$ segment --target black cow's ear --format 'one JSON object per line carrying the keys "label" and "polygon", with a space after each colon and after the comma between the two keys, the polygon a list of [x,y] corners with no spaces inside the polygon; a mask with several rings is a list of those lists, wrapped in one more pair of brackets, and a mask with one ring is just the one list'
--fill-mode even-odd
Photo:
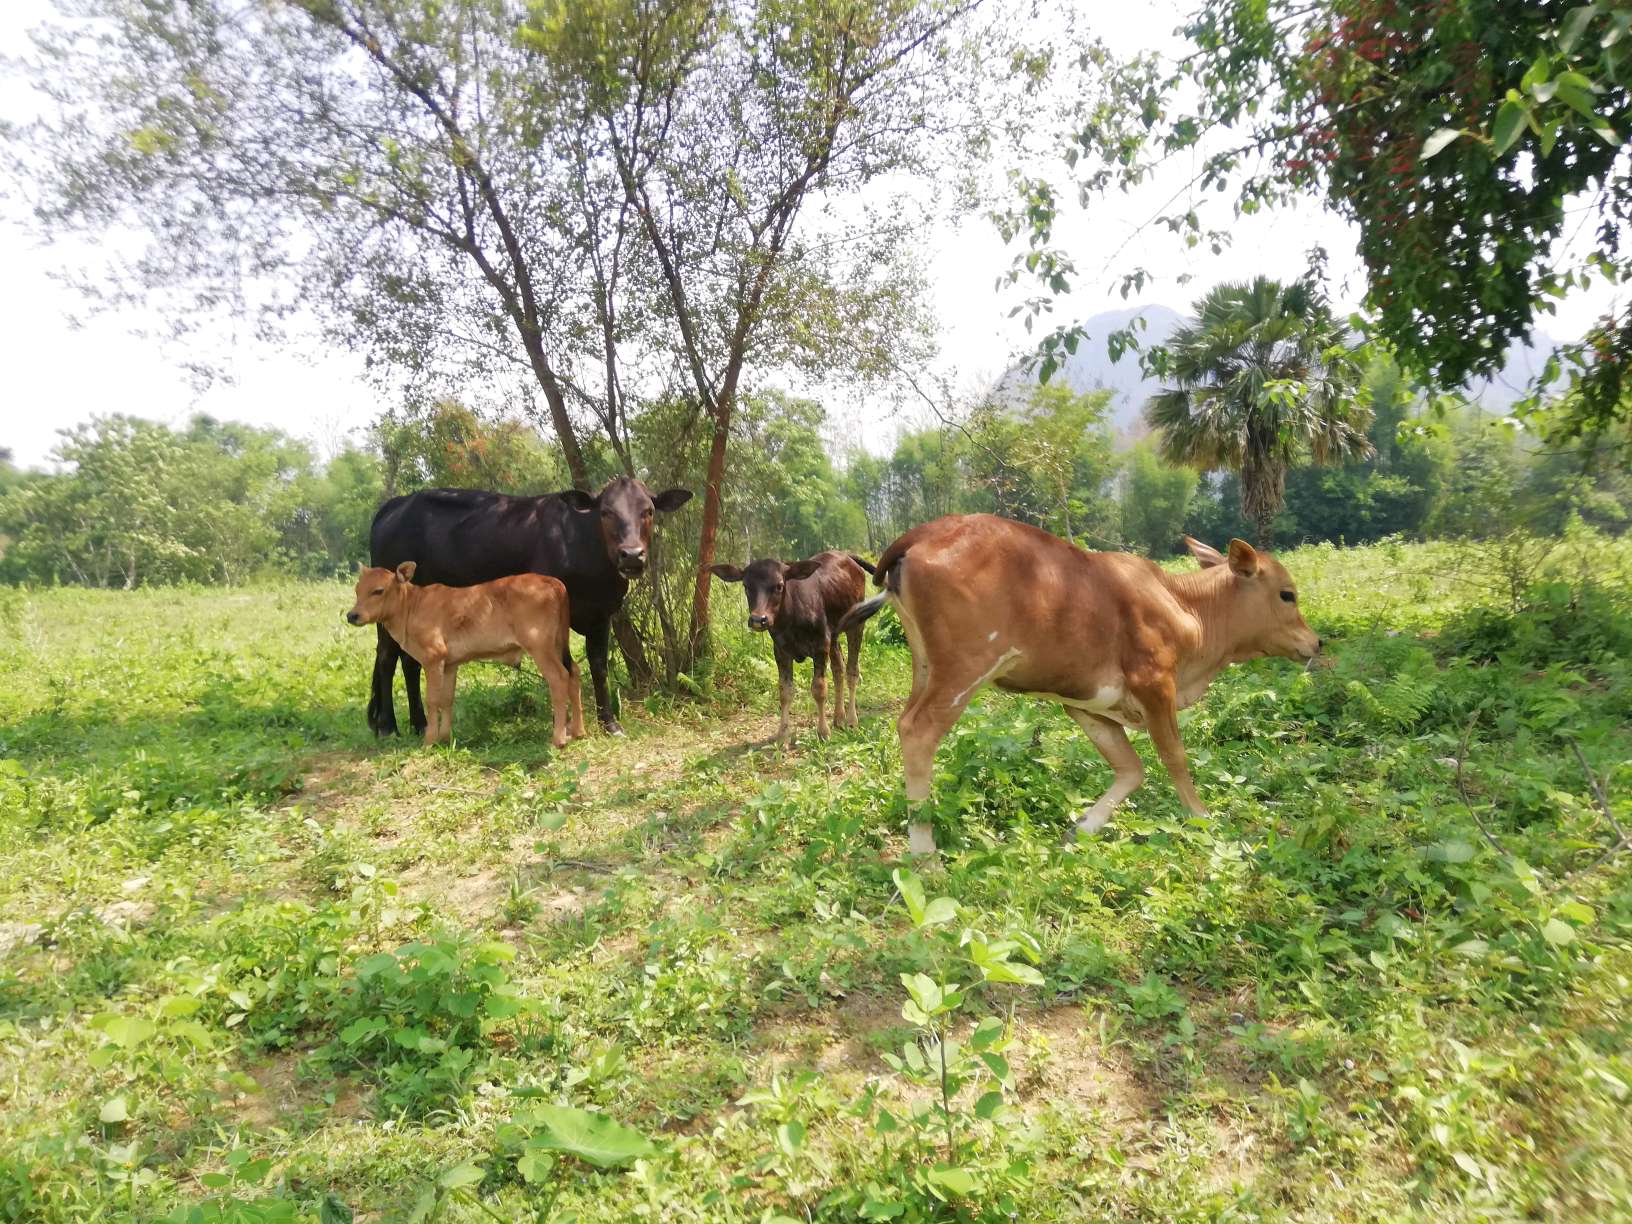
{"label": "black cow's ear", "polygon": [[798,580],[807,578],[813,575],[821,568],[822,562],[815,559],[805,559],[783,567],[783,581]]}
{"label": "black cow's ear", "polygon": [[564,504],[569,508],[580,513],[590,512],[596,508],[598,499],[578,489],[571,489],[563,492],[559,495]]}
{"label": "black cow's ear", "polygon": [[691,499],[693,495],[691,491],[683,488],[672,488],[661,493],[654,495],[653,502],[655,509],[662,512],[670,512],[678,509]]}
{"label": "black cow's ear", "polygon": [[714,564],[709,567],[712,574],[727,582],[740,582],[743,578],[743,570],[737,567],[726,564]]}

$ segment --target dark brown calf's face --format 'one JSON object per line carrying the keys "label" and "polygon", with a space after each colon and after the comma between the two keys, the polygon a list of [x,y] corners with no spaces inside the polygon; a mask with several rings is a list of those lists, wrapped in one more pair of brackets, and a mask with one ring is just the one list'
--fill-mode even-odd
{"label": "dark brown calf's face", "polygon": [[410,584],[417,564],[409,560],[393,570],[379,567],[361,567],[355,589],[355,602],[352,608],[344,614],[344,619],[353,626],[377,623],[386,613],[396,586]]}
{"label": "dark brown calf's face", "polygon": [[768,631],[774,628],[781,608],[787,582],[800,580],[816,572],[820,565],[812,561],[803,561],[789,565],[774,559],[759,559],[752,562],[744,569],[729,565],[718,564],[710,567],[712,574],[726,581],[743,583],[748,606],[748,628],[753,631]]}
{"label": "dark brown calf's face", "polygon": [[600,531],[608,559],[625,579],[639,578],[648,564],[654,513],[674,511],[684,505],[693,496],[689,490],[674,488],[654,495],[642,481],[629,477],[620,477],[610,481],[594,498],[577,490],[562,495],[569,506],[580,513],[598,514]]}

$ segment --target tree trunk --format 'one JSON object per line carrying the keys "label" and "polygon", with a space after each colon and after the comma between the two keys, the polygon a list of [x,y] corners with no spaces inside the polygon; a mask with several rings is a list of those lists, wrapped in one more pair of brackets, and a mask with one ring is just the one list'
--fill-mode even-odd
{"label": "tree trunk", "polygon": [[613,632],[626,666],[632,688],[642,695],[651,692],[655,686],[657,678],[639,632],[628,616],[627,607],[619,609],[612,619]]}
{"label": "tree trunk", "polygon": [[565,400],[558,382],[543,350],[541,337],[533,331],[523,326],[523,341],[535,376],[545,396],[554,429],[558,439],[575,488],[585,492],[592,491],[587,467],[566,410]]}
{"label": "tree trunk", "polygon": [[710,568],[714,560],[716,536],[721,515],[723,481],[732,407],[734,402],[734,377],[728,377],[713,414],[714,429],[706,478],[697,570],[688,644],[688,670],[694,670],[698,660],[708,653]]}

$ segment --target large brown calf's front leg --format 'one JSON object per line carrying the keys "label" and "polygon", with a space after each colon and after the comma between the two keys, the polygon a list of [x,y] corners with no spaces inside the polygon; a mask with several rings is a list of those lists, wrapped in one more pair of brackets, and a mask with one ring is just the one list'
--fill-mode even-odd
{"label": "large brown calf's front leg", "polygon": [[1206,815],[1207,811],[1195,789],[1188,765],[1186,752],[1177,723],[1177,708],[1172,684],[1166,684],[1133,691],[1144,707],[1149,733],[1159,755],[1172,779],[1176,792],[1186,808],[1196,815]]}
{"label": "large brown calf's front leg", "polygon": [[1078,836],[1095,833],[1106,824],[1116,806],[1139,786],[1143,779],[1143,767],[1121,724],[1080,709],[1065,707],[1069,715],[1075,720],[1115,771],[1112,785],[1082,816],[1066,835],[1067,844]]}

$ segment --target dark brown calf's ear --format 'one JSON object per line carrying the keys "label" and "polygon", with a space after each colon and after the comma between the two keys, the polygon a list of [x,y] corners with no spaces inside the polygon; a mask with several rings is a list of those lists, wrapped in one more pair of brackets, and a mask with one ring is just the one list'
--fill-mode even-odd
{"label": "dark brown calf's ear", "polygon": [[743,572],[740,568],[726,564],[714,564],[709,567],[712,574],[727,582],[740,582],[743,577]]}
{"label": "dark brown calf's ear", "polygon": [[683,488],[672,488],[653,496],[653,503],[656,510],[662,512],[670,512],[678,509],[691,499],[693,495],[691,491]]}
{"label": "dark brown calf's ear", "polygon": [[799,580],[813,576],[821,567],[822,562],[812,559],[805,559],[784,567],[783,574],[784,581]]}
{"label": "dark brown calf's ear", "polygon": [[398,580],[405,583],[410,583],[417,568],[417,563],[413,561],[405,561],[398,566],[396,570],[396,575]]}
{"label": "dark brown calf's ear", "polygon": [[1183,541],[1187,549],[1203,568],[1208,568],[1224,564],[1226,558],[1212,547],[1200,541],[1188,536],[1184,536]]}
{"label": "dark brown calf's ear", "polygon": [[1246,578],[1254,576],[1259,571],[1259,559],[1257,553],[1250,544],[1238,538],[1230,540],[1228,551],[1228,559],[1231,570],[1240,577]]}

